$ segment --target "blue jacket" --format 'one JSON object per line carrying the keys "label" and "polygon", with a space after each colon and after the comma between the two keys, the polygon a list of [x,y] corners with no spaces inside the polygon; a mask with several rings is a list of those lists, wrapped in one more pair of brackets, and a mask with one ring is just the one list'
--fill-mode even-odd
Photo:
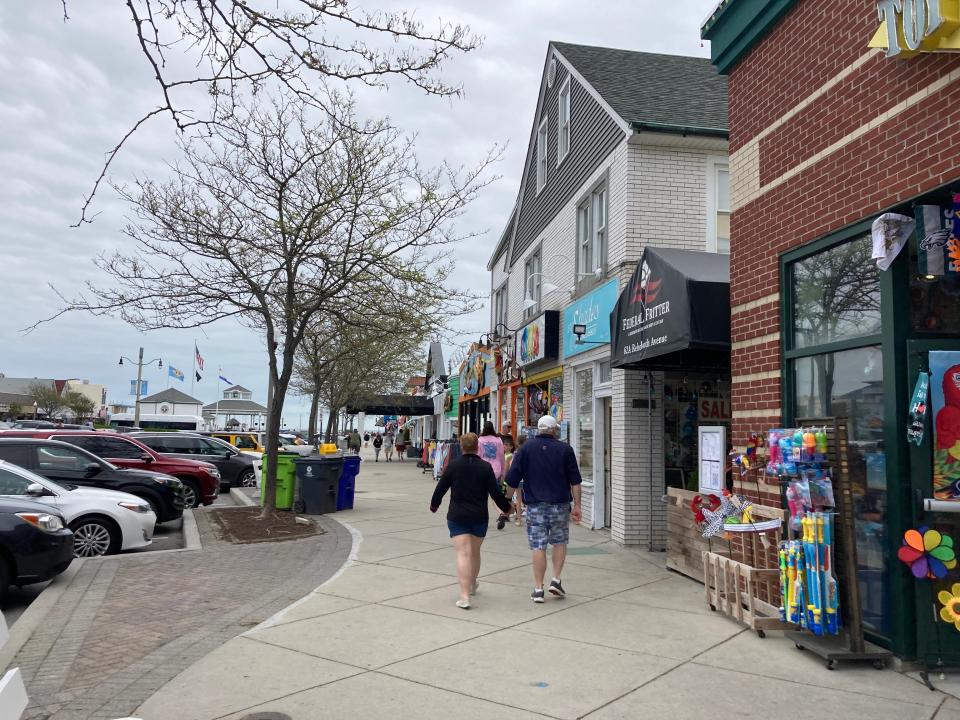
{"label": "blue jacket", "polygon": [[539,435],[527,441],[513,457],[506,480],[509,487],[518,488],[522,479],[524,484],[523,499],[525,504],[546,503],[558,504],[570,502],[572,498],[570,486],[579,485],[582,481],[575,454],[571,446],[550,436]]}

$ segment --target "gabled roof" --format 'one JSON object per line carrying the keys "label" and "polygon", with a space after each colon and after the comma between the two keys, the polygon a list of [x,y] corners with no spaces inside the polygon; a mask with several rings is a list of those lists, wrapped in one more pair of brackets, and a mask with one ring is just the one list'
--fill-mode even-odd
{"label": "gabled roof", "polygon": [[727,78],[719,74],[708,58],[680,56],[553,42],[553,46],[576,70],[623,120],[638,129],[661,130],[669,128],[686,128],[692,134],[698,134],[695,130],[728,132]]}
{"label": "gabled roof", "polygon": [[30,395],[29,388],[33,383],[38,383],[50,388],[56,388],[56,381],[54,379],[40,378],[13,378],[4,376],[0,378],[0,392],[22,395]]}
{"label": "gabled roof", "polygon": [[237,391],[241,392],[252,393],[252,391],[240,385],[234,385],[223,391],[226,392]]}
{"label": "gabled roof", "polygon": [[446,370],[443,357],[442,347],[440,343],[436,341],[432,341],[429,348],[426,375],[424,379],[424,385],[427,378],[433,380],[446,377]]}
{"label": "gabled roof", "polygon": [[267,408],[251,400],[231,399],[223,399],[218,402],[212,403],[204,406],[203,410],[205,414],[211,414],[217,412],[221,414],[226,414],[234,412],[246,414],[251,413],[267,413]]}
{"label": "gabled roof", "polygon": [[192,397],[181,391],[173,388],[169,388],[152,395],[140,399],[140,403],[159,403],[163,402],[185,404],[195,404],[202,405],[202,401]]}

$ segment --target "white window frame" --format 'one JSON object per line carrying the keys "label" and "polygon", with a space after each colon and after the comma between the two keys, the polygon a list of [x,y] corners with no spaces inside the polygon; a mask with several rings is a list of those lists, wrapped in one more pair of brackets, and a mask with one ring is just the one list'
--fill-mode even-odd
{"label": "white window frame", "polygon": [[[606,177],[594,186],[576,207],[576,238],[575,285],[578,290],[595,285],[598,281],[591,274],[598,268],[606,271],[609,239],[609,185]],[[599,195],[603,195],[603,224],[597,224],[597,200]],[[590,267],[584,267],[584,258],[588,252],[590,256]],[[581,221],[586,216],[586,234],[584,237],[584,227]]]}
{"label": "white window frame", "polygon": [[[706,230],[705,247],[706,251],[715,253],[719,252],[717,238],[718,229],[717,218],[718,214],[724,211],[718,207],[718,197],[719,189],[718,174],[722,171],[730,172],[728,158],[724,157],[712,157],[707,159],[706,176]],[[729,207],[725,212],[730,213]]]}
{"label": "white window frame", "polygon": [[508,281],[504,281],[493,293],[493,301],[492,330],[495,330],[501,324],[509,328],[508,317],[509,307],[508,303],[509,297],[509,285]]}
{"label": "white window frame", "polygon": [[569,73],[561,86],[558,95],[558,150],[557,167],[561,164],[570,152],[572,136],[571,103],[571,77]]}
{"label": "white window frame", "polygon": [[538,127],[537,135],[536,156],[537,192],[542,191],[546,184],[547,176],[547,155],[548,133],[548,118],[546,114]]}
{"label": "white window frame", "polygon": [[535,301],[536,305],[524,311],[524,318],[532,318],[539,314],[542,301],[543,268],[542,255],[542,247],[538,247],[535,251],[526,257],[524,268],[524,286],[523,297],[524,301],[529,298]]}

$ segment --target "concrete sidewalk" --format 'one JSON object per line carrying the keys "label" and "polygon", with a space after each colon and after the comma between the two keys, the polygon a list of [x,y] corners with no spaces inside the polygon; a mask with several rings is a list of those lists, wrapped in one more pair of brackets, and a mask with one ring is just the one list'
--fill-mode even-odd
{"label": "concrete sidewalk", "polygon": [[400,718],[642,718],[767,718],[780,712],[797,713],[801,705],[840,718],[960,720],[960,703],[893,671],[847,666],[832,672],[774,632],[764,640],[706,609],[701,585],[663,569],[663,555],[620,549],[601,533],[573,527],[568,563],[562,577],[569,597],[536,605],[529,600],[532,583],[524,531],[509,524],[502,533],[493,528],[485,541],[480,587],[470,611],[458,609],[454,561],[442,510],[433,516],[427,508],[434,482],[412,463],[367,463],[361,468],[355,510],[335,515],[354,531],[354,559],[338,574],[307,597],[209,654],[158,691],[135,714],[143,720],[241,718],[260,712],[282,713],[294,720],[349,718],[396,720]]}

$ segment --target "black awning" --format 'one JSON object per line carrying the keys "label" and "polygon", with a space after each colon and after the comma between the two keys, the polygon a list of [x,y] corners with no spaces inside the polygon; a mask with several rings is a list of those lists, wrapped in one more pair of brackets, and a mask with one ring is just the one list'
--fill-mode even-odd
{"label": "black awning", "polygon": [[370,396],[361,401],[354,402],[348,405],[347,410],[348,414],[355,414],[361,412],[371,415],[424,416],[434,415],[434,405],[432,399],[421,396],[412,396],[400,394],[392,395],[380,395]]}
{"label": "black awning", "polygon": [[647,247],[633,276],[621,295],[611,317],[611,365],[615,368],[633,367],[654,369],[683,368],[724,368],[730,365],[730,317],[729,256],[712,253]]}

